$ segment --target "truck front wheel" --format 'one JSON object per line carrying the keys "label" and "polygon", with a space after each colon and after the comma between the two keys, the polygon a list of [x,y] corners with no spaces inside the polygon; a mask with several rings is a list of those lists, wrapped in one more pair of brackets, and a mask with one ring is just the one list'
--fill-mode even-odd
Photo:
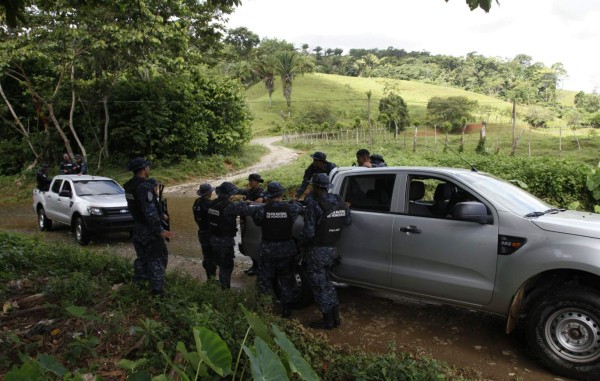
{"label": "truck front wheel", "polygon": [[86,245],[90,242],[91,235],[89,231],[85,226],[83,221],[81,217],[77,217],[75,221],[74,228],[76,239],[80,244],[85,246]]}
{"label": "truck front wheel", "polygon": [[37,213],[38,227],[40,231],[50,231],[52,227],[52,220],[48,219],[46,215],[43,207],[39,207],[37,211]]}
{"label": "truck front wheel", "polygon": [[542,363],[556,373],[571,378],[591,380],[596,380],[600,378],[600,296],[592,289],[580,287],[548,294],[541,300],[534,305],[527,317],[527,339],[533,353],[539,358]]}

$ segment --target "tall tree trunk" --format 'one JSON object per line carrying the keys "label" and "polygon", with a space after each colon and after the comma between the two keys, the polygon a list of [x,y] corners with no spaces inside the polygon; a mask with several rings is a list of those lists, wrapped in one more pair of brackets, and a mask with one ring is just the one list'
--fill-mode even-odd
{"label": "tall tree trunk", "polygon": [[70,142],[59,123],[55,115],[52,103],[48,103],[46,106],[48,110],[49,116],[54,126],[62,139],[68,154],[70,157],[74,157],[74,154]]}
{"label": "tall tree trunk", "polygon": [[108,96],[104,94],[102,101],[104,113],[105,119],[104,117],[103,137],[103,141],[102,146],[99,153],[98,160],[98,164],[97,169],[99,170],[101,166],[102,158],[104,157],[109,158],[108,137],[108,131],[110,116],[108,108]]}
{"label": "tall tree trunk", "polygon": [[3,90],[1,83],[0,84],[0,94],[5,102],[10,112],[13,117],[18,130],[23,136],[26,140],[35,158],[33,163],[28,167],[33,167],[38,162],[39,158],[39,154],[35,149],[31,141],[28,129],[24,126],[16,114],[12,105],[7,98]]}
{"label": "tall tree trunk", "polygon": [[81,142],[76,131],[74,127],[73,118],[75,108],[76,100],[76,95],[74,81],[74,65],[71,65],[71,90],[72,98],[70,111],[69,118],[69,127],[72,134],[77,143],[78,146],[83,157],[86,158],[87,156],[85,148]]}
{"label": "tall tree trunk", "polygon": [[562,124],[559,128],[559,156],[562,156]]}

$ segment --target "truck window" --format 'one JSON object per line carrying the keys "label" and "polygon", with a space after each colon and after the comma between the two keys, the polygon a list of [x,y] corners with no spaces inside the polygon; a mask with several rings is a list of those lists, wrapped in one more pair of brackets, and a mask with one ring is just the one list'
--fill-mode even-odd
{"label": "truck window", "polygon": [[87,180],[83,181],[74,181],[75,193],[79,196],[108,195],[114,195],[123,194],[124,190],[115,182],[111,180]]}
{"label": "truck window", "polygon": [[418,175],[413,175],[409,177],[406,205],[406,209],[410,215],[425,217],[437,218],[452,219],[453,209],[454,205],[460,202],[471,201],[481,201],[468,191],[452,182],[442,179],[430,176]]}
{"label": "truck window", "polygon": [[64,181],[64,183],[62,189],[62,190],[66,190],[72,192],[72,188],[70,182],[68,181]]}
{"label": "truck window", "polygon": [[59,194],[60,188],[63,182],[63,180],[55,180],[52,186],[51,191],[53,193]]}
{"label": "truck window", "polygon": [[390,211],[394,185],[396,178],[396,174],[376,174],[370,175],[359,175],[346,177],[342,186],[342,196],[347,203],[349,203],[351,209],[369,211],[386,212]]}

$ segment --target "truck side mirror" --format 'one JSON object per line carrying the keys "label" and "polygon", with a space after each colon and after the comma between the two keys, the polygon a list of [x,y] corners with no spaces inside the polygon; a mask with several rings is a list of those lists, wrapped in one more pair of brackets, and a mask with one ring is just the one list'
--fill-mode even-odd
{"label": "truck side mirror", "polygon": [[66,197],[71,198],[72,194],[73,193],[69,190],[61,190],[59,193],[59,197]]}
{"label": "truck side mirror", "polygon": [[462,202],[455,205],[453,215],[454,219],[459,220],[476,222],[482,224],[487,224],[492,222],[492,216],[488,214],[487,207],[483,204],[479,202],[473,201],[467,202]]}

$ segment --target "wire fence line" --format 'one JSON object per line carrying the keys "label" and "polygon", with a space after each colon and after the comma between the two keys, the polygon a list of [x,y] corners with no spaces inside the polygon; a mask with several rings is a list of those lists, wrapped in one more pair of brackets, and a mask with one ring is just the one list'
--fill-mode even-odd
{"label": "wire fence line", "polygon": [[[312,146],[318,145],[341,144],[356,147],[396,146],[398,149],[418,153],[430,153],[443,152],[447,144],[450,149],[468,152],[475,152],[482,136],[480,127],[464,129],[462,134],[454,132],[447,135],[439,128],[410,126],[398,134],[386,128],[377,127],[372,129],[366,128],[345,129],[321,131],[293,132],[282,134],[282,143],[287,144],[300,144]],[[515,154],[519,156],[555,156],[587,161],[599,160],[600,140],[599,134],[593,133],[586,135],[565,128],[554,134],[546,132],[541,133],[531,129],[521,127],[516,129],[515,138],[519,140]],[[511,127],[494,127],[485,131],[485,152],[490,153],[510,153],[513,145],[513,132]]]}

